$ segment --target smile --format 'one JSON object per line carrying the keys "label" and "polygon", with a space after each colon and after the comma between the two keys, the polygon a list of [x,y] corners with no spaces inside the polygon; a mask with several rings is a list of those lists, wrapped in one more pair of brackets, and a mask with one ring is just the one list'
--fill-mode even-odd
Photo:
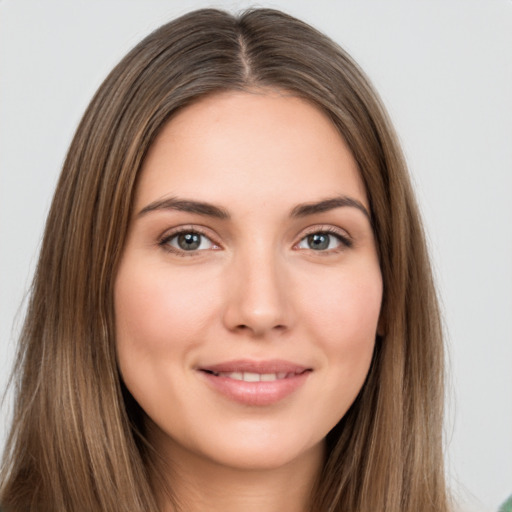
{"label": "smile", "polygon": [[198,368],[199,372],[213,390],[232,401],[247,405],[258,406],[271,405],[279,402],[299,389],[306,381],[313,369],[283,361],[256,362],[252,361],[234,361]]}
{"label": "smile", "polygon": [[268,382],[290,378],[294,377],[298,374],[294,372],[265,373],[247,372],[218,372],[220,373],[210,372],[214,375],[218,377],[223,377],[240,381],[249,382]]}

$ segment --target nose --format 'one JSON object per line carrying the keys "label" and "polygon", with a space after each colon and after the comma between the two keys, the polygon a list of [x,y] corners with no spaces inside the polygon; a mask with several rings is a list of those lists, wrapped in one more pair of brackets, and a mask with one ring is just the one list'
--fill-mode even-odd
{"label": "nose", "polygon": [[293,321],[293,311],[290,299],[290,285],[287,272],[278,256],[254,251],[250,254],[236,258],[231,267],[226,284],[226,299],[223,322],[227,329],[233,332],[245,333],[251,336],[260,338],[286,331],[291,328]]}

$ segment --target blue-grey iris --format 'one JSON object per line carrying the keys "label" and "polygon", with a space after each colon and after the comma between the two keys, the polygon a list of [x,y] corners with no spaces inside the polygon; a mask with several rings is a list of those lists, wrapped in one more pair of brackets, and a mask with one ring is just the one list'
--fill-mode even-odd
{"label": "blue-grey iris", "polygon": [[307,242],[309,247],[314,250],[324,250],[328,248],[330,242],[330,238],[329,234],[323,233],[315,233],[307,237]]}
{"label": "blue-grey iris", "polygon": [[183,233],[178,235],[177,240],[178,246],[182,249],[186,251],[194,250],[198,249],[201,243],[201,235],[194,233]]}

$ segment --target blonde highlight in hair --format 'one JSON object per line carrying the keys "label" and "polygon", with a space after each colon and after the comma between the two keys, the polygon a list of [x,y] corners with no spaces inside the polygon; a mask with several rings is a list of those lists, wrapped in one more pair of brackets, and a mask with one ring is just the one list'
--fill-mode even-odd
{"label": "blonde highlight in hair", "polygon": [[438,307],[420,218],[401,152],[387,115],[367,78],[344,51],[310,26],[282,13],[268,9],[249,10],[238,17],[213,9],[195,11],[159,28],[134,48],[112,71],[93,98],[79,126],[68,153],[49,214],[16,364],[16,400],[13,422],[3,461],[0,501],[8,511],[64,512],[74,511],[156,512],[155,455],[145,439],[141,410],[121,382],[116,361],[114,331],[113,286],[128,227],[139,170],[150,147],[163,125],[178,111],[202,97],[225,90],[282,89],[311,102],[327,114],[349,146],[357,162],[367,190],[384,285],[381,325],[369,376],[354,404],[328,437],[327,459],[310,507],[316,512],[441,512],[449,510],[444,480],[441,431],[443,387],[443,349]]}

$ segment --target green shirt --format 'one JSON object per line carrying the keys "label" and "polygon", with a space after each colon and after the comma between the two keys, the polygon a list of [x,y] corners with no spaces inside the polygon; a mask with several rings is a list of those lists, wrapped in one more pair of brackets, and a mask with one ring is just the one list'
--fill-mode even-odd
{"label": "green shirt", "polygon": [[498,512],[512,512],[512,494],[505,503],[503,503]]}

